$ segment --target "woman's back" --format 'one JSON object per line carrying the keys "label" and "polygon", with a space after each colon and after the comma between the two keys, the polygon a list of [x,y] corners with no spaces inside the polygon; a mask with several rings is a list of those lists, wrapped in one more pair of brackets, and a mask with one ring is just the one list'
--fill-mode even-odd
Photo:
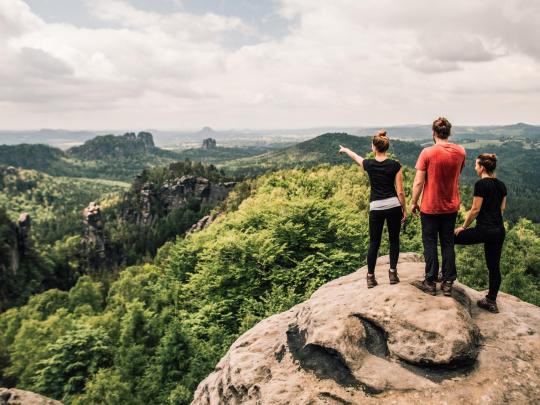
{"label": "woman's back", "polygon": [[382,200],[393,197],[397,197],[395,186],[395,178],[401,167],[401,164],[395,160],[391,159],[386,159],[382,161],[378,161],[375,159],[363,159],[363,167],[368,174],[371,186],[370,201]]}
{"label": "woman's back", "polygon": [[475,183],[474,192],[474,196],[483,197],[482,205],[476,221],[478,227],[487,228],[498,228],[503,227],[503,222],[501,210],[501,204],[504,198],[507,194],[507,190],[505,184],[496,178],[492,177],[485,177]]}

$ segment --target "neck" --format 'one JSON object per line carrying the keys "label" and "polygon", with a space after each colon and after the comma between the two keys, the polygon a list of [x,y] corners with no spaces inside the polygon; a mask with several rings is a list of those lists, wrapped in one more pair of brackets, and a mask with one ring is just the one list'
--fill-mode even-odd
{"label": "neck", "polygon": [[482,173],[481,178],[493,178],[495,177],[494,173],[488,174],[490,173]]}
{"label": "neck", "polygon": [[385,152],[375,152],[375,157],[376,159],[380,159],[383,160],[387,158],[387,153]]}
{"label": "neck", "polygon": [[435,143],[436,144],[445,144],[449,143],[448,139],[443,139],[436,137],[434,137]]}

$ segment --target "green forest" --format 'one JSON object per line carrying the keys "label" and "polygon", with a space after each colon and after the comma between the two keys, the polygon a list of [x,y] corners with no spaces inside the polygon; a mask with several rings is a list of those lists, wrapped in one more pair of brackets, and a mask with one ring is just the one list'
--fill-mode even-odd
{"label": "green forest", "polygon": [[[369,185],[365,174],[353,165],[332,166],[324,165],[306,169],[289,169],[270,173],[249,181],[230,194],[221,208],[224,212],[212,225],[197,233],[165,243],[158,251],[153,262],[124,269],[117,280],[108,285],[95,278],[83,275],[69,291],[53,289],[31,297],[26,305],[8,310],[0,315],[0,365],[2,384],[14,385],[74,404],[104,403],[108,404],[189,403],[195,387],[212,369],[234,340],[258,321],[306,299],[319,286],[335,278],[349,273],[364,265],[368,244],[367,216]],[[509,229],[502,262],[503,280],[502,290],[538,305],[540,301],[540,232],[530,220],[522,219]],[[475,288],[486,289],[487,276],[482,251],[473,247],[457,249],[459,280]],[[412,217],[402,237],[401,251],[422,251],[418,217]],[[409,196],[413,172],[409,169],[404,173]],[[383,243],[381,255],[389,248]]]}
{"label": "green forest", "polygon": [[[344,156],[336,154],[340,143],[364,155],[370,150],[371,138],[340,134],[326,134],[281,150],[193,149],[181,152],[161,151],[146,134],[98,137],[75,150],[65,152],[42,145],[0,146],[0,385],[30,390],[70,404],[188,404],[197,385],[211,371],[233,342],[244,332],[263,319],[307,299],[320,285],[365,266],[368,243],[369,182],[365,173]],[[488,146],[500,157],[499,176],[509,188],[506,238],[501,265],[503,276],[502,291],[540,306],[540,241],[539,212],[531,202],[538,199],[538,149],[526,149],[517,141]],[[457,246],[458,281],[478,290],[487,289],[487,272],[482,248]],[[390,153],[404,164],[405,195],[410,199],[415,161],[422,147],[417,143],[394,140]],[[401,241],[401,251],[422,252],[419,216],[409,216]],[[471,165],[478,150],[470,150],[462,179],[462,207],[458,221],[462,221],[472,200],[471,187],[476,178]],[[100,206],[98,225],[91,233],[81,214],[92,200]],[[207,199],[206,183],[231,185],[227,197]],[[207,214],[215,220],[198,232],[187,231]],[[28,235],[17,221],[22,211],[30,214],[31,224]],[[181,195],[181,203],[171,204],[172,190]],[[388,253],[387,241],[384,237],[380,255]],[[43,150],[45,154],[34,160],[31,155]],[[101,238],[102,244],[91,244],[92,237]],[[194,192],[180,191],[192,184]]]}

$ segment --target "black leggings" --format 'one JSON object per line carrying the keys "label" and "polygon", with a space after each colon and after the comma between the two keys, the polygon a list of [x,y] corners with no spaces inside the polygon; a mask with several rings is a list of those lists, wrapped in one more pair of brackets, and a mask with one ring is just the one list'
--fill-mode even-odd
{"label": "black leggings", "polygon": [[455,244],[468,245],[484,243],[484,248],[485,258],[489,273],[489,289],[487,297],[495,302],[501,282],[500,261],[503,244],[505,237],[505,228],[496,228],[480,229],[476,227],[474,228],[466,229],[459,233],[455,238]]}
{"label": "black leggings", "polygon": [[386,220],[389,235],[390,249],[390,269],[396,269],[399,255],[399,237],[401,224],[401,220],[403,216],[402,207],[396,207],[385,210],[372,210],[369,214],[369,225],[370,241],[367,260],[368,264],[368,273],[373,274],[375,269],[376,262],[381,241],[382,233],[385,220]]}

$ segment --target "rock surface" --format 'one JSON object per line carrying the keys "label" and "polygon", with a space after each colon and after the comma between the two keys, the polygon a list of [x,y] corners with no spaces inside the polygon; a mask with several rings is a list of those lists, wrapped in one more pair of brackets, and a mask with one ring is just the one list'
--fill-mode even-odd
{"label": "rock surface", "polygon": [[485,295],[455,282],[453,297],[444,297],[439,289],[436,297],[425,294],[408,283],[423,277],[424,265],[419,255],[406,253],[401,255],[398,267],[401,283],[390,286],[387,275],[388,257],[379,258],[376,273],[379,285],[371,290],[366,287],[366,267],[320,287],[309,300],[294,307],[288,311],[263,320],[237,340],[207,378],[201,382],[195,394],[193,404],[344,404],[377,403],[410,404],[427,403],[461,404],[466,403],[540,403],[540,308],[503,293],[498,298],[500,314],[493,314],[476,307],[475,301]]}
{"label": "rock surface", "polygon": [[95,202],[91,202],[83,211],[84,235],[84,242],[86,246],[96,250],[98,256],[104,258],[105,254],[105,245],[106,245],[103,220],[100,206]]}
{"label": "rock surface", "polygon": [[5,388],[0,388],[0,405],[62,405],[62,402],[55,400],[50,399],[34,393],[27,391],[17,389],[13,388],[9,389]]}
{"label": "rock surface", "polygon": [[123,215],[126,220],[140,224],[150,225],[160,217],[164,217],[176,209],[184,207],[192,201],[196,201],[200,204],[213,206],[224,199],[235,186],[236,182],[212,182],[206,178],[190,175],[185,175],[170,179],[164,182],[161,186],[157,187],[152,182],[146,182],[142,184],[135,200],[129,207]]}

